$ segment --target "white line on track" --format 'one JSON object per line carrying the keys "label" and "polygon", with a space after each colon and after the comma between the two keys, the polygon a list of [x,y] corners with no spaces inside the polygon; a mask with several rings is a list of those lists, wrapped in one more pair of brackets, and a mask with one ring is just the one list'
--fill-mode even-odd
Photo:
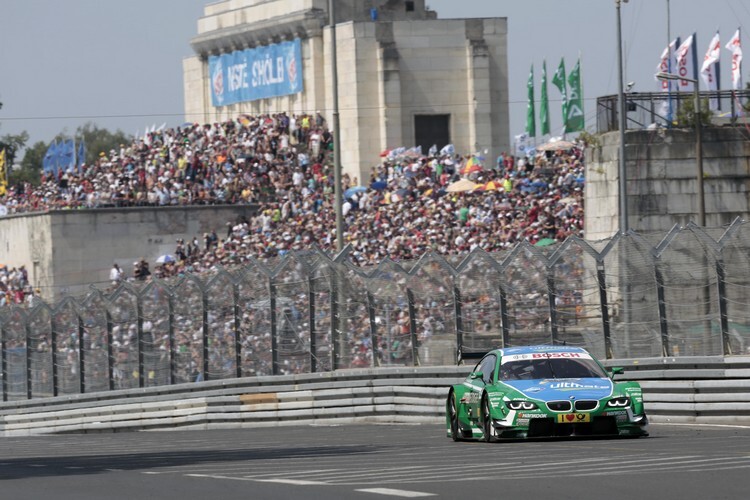
{"label": "white line on track", "polygon": [[354,491],[369,493],[401,497],[406,498],[412,498],[432,496],[436,496],[436,494],[423,492],[411,491],[394,489],[384,488],[373,488],[369,489],[359,489]]}
{"label": "white line on track", "polygon": [[256,482],[273,483],[283,484],[298,485],[325,485],[329,483],[317,481],[304,480],[290,479],[255,479]]}
{"label": "white line on track", "polygon": [[749,425],[724,424],[690,423],[672,423],[661,422],[657,423],[649,423],[649,425],[662,426],[671,426],[694,427],[706,427],[729,428],[746,429],[750,429]]}

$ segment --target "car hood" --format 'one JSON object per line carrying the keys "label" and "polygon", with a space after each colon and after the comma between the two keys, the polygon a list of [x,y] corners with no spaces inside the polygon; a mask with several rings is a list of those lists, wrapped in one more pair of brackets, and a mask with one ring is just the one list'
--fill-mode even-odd
{"label": "car hood", "polygon": [[529,398],[546,401],[567,400],[573,397],[577,400],[588,399],[598,400],[611,395],[614,387],[612,380],[605,378],[578,378],[576,379],[558,379],[524,380],[504,381],[503,383],[522,393]]}

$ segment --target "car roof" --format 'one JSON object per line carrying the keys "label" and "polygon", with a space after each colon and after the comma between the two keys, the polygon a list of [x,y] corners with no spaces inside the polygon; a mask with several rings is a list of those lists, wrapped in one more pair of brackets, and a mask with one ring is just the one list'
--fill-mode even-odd
{"label": "car roof", "polygon": [[566,346],[538,345],[533,346],[523,346],[498,349],[495,352],[501,356],[516,355],[528,354],[544,352],[559,352],[582,353],[588,354],[586,350],[580,347]]}

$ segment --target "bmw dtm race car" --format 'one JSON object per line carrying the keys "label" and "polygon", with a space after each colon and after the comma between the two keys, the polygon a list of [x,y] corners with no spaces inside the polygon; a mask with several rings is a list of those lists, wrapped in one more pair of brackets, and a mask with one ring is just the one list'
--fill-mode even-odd
{"label": "bmw dtm race car", "polygon": [[500,438],[509,438],[598,435],[647,436],[647,417],[644,410],[641,386],[634,382],[614,382],[614,375],[623,372],[622,368],[613,368],[609,374],[598,361],[583,349],[575,347],[553,346],[527,346],[493,350],[485,354],[462,384],[454,385],[450,388],[446,403],[446,424],[448,436],[455,440],[468,439],[481,439],[488,442]]}

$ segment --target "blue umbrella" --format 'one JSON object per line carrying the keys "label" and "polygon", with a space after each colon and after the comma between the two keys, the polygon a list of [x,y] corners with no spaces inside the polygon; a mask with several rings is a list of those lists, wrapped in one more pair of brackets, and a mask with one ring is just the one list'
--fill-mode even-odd
{"label": "blue umbrella", "polygon": [[344,197],[349,198],[350,198],[355,194],[367,191],[367,187],[363,186],[356,186],[348,189],[344,192]]}
{"label": "blue umbrella", "polygon": [[386,189],[387,185],[387,183],[382,181],[375,181],[370,185],[371,189],[380,191]]}

